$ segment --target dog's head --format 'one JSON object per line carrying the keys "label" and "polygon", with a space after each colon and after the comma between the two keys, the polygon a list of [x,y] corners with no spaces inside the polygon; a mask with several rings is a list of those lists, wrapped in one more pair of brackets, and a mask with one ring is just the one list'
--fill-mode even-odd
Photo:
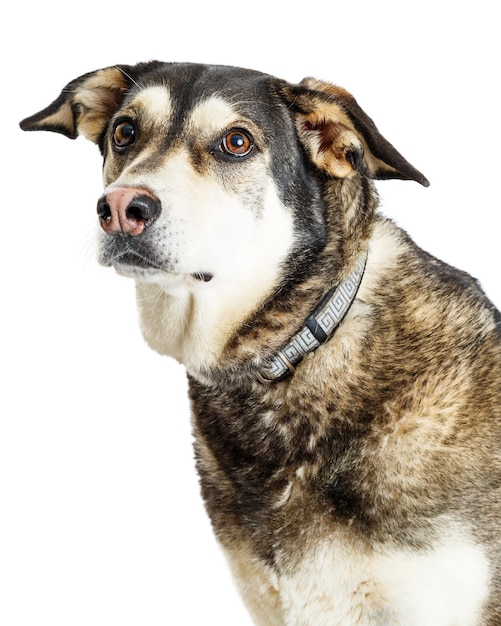
{"label": "dog's head", "polygon": [[[104,156],[105,193],[98,203],[98,213],[103,231],[100,256],[102,262],[137,277],[161,276],[167,273],[184,274],[205,280],[227,269],[228,263],[238,264],[247,249],[254,246],[255,262],[268,246],[278,251],[293,244],[291,211],[305,215],[311,206],[319,208],[318,188],[311,174],[312,165],[328,177],[345,178],[359,174],[372,178],[403,178],[428,183],[379,133],[348,92],[327,83],[306,78],[298,87],[256,72],[226,67],[151,62],[134,66],[118,66],[99,70],[72,81],[49,107],[22,122],[24,130],[54,130],[74,139],[79,133],[98,144]],[[264,233],[257,233],[262,222],[274,233],[269,241],[258,241]],[[321,237],[321,229],[317,223],[314,238]]]}
{"label": "dog's head", "polygon": [[20,123],[24,130],[52,130],[73,138],[81,134],[99,145],[104,158],[104,193],[96,206],[101,227],[99,260],[142,283],[153,282],[168,290],[213,288],[216,283],[241,299],[240,317],[254,309],[269,292],[300,267],[304,269],[327,243],[325,181],[361,181],[370,178],[413,179],[427,186],[427,181],[381,135],[350,94],[330,84],[307,78],[297,86],[258,72],[221,66],[153,62],[130,66],[115,66],[89,73],[70,82],[50,106]]}

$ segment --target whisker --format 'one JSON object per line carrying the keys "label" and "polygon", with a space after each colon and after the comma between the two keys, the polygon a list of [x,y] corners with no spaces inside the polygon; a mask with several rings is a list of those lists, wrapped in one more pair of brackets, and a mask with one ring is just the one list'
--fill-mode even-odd
{"label": "whisker", "polygon": [[136,82],[123,68],[117,65],[113,66],[117,69],[125,76],[134,84],[140,89],[141,87],[141,85]]}
{"label": "whisker", "polygon": [[[151,284],[150,286],[152,289],[147,295],[143,295],[140,297],[137,296],[137,301],[140,303],[154,303],[158,302],[164,293],[164,292],[160,286]],[[154,286],[157,289],[153,289]]]}
{"label": "whisker", "polygon": [[[81,247],[77,256],[82,259],[84,266],[88,266],[96,263],[97,254],[95,229],[90,228],[90,222],[89,227],[82,238],[82,242]],[[95,225],[93,221],[92,223],[93,227]]]}

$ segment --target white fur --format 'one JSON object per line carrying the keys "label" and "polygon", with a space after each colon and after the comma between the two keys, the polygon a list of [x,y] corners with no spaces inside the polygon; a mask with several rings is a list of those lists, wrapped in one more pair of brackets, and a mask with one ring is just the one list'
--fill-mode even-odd
{"label": "white fur", "polygon": [[233,572],[239,584],[242,595],[257,625],[266,626],[472,626],[477,624],[488,587],[488,563],[482,549],[465,540],[445,541],[434,549],[424,552],[397,550],[378,553],[368,553],[350,541],[332,538],[309,551],[298,566],[291,568],[284,564],[282,575],[263,564],[259,566],[246,552],[228,553]]}
{"label": "white fur", "polygon": [[149,117],[156,122],[163,120],[168,121],[172,113],[172,101],[169,90],[165,86],[153,85],[140,90],[130,105],[135,107],[139,107],[146,111]]}
{"label": "white fur", "polygon": [[211,136],[237,123],[236,115],[232,106],[227,101],[220,97],[212,96],[201,102],[195,107],[190,116],[189,123],[189,127],[195,135],[200,134],[203,136]]}
{"label": "white fur", "polygon": [[[185,365],[190,373],[194,374],[215,361],[232,331],[245,320],[272,290],[278,280],[280,266],[292,244],[292,220],[271,185],[266,195],[267,209],[258,220],[233,201],[219,210],[227,211],[227,219],[221,221],[226,227],[216,230],[205,219],[188,221],[179,243],[182,265],[175,273],[163,275],[159,273],[137,279],[137,299],[142,330],[149,345],[160,353],[173,356]],[[201,283],[190,276],[198,268],[213,272],[214,278],[208,283]],[[246,226],[238,227],[239,221]]]}
{"label": "white fur", "polygon": [[[172,273],[152,273],[137,280],[138,304],[143,332],[148,343],[158,352],[173,356],[183,363],[192,374],[209,365],[217,358],[230,334],[260,303],[276,284],[280,274],[280,266],[292,246],[293,236],[292,217],[280,201],[271,181],[264,195],[265,209],[259,217],[241,203],[239,198],[223,191],[220,186],[191,170],[184,153],[171,158],[162,173],[170,183],[162,188],[158,185],[154,190],[162,202],[165,211],[158,221],[158,229],[166,228],[158,238],[158,247],[171,252],[176,258]],[[193,279],[192,274],[198,271],[210,272],[215,276],[208,284]]]}
{"label": "white fur", "polygon": [[[280,275],[280,267],[294,244],[292,216],[280,200],[273,182],[263,166],[265,156],[259,155],[246,170],[247,174],[234,190],[225,188],[218,176],[198,172],[194,167],[187,149],[181,147],[165,154],[163,165],[139,175],[141,162],[152,157],[149,150],[142,151],[106,189],[105,194],[117,187],[136,187],[148,189],[162,202],[162,213],[147,233],[164,270],[158,271],[115,265],[118,272],[136,278],[137,299],[143,333],[148,344],[160,353],[172,356],[184,364],[193,375],[216,360],[231,333],[257,307],[276,285]],[[218,98],[210,98],[196,107],[186,124],[187,131],[198,140],[209,141],[202,133],[213,137],[239,122],[230,105]],[[142,92],[133,102],[134,106],[141,106],[144,119],[157,120],[161,114],[166,126],[171,103],[168,91],[158,86]],[[199,272],[211,273],[214,278],[207,284],[192,277]],[[101,233],[103,243],[108,235]]]}
{"label": "white fur", "polygon": [[359,553],[358,558],[351,553],[328,544],[319,549],[314,560],[307,559],[296,575],[284,581],[282,594],[287,626],[421,626],[473,626],[477,621],[488,578],[487,561],[479,549],[468,544],[445,545],[429,553],[398,552],[369,558]]}
{"label": "white fur", "polygon": [[[131,273],[137,283],[137,298],[143,334],[149,345],[160,353],[170,355],[182,362],[192,374],[211,364],[218,356],[229,334],[256,308],[277,283],[280,267],[293,243],[292,216],[282,204],[271,181],[264,192],[264,209],[259,217],[236,196],[222,190],[220,185],[200,175],[193,170],[185,153],[179,153],[169,158],[157,176],[148,175],[148,187],[162,201],[163,211],[156,224],[155,244],[170,271],[159,272],[116,267],[122,273]],[[208,284],[194,279],[191,274],[201,271],[209,272],[215,276]],[[132,184],[126,176],[121,176],[113,186]],[[140,186],[146,181],[136,178],[133,185]]]}

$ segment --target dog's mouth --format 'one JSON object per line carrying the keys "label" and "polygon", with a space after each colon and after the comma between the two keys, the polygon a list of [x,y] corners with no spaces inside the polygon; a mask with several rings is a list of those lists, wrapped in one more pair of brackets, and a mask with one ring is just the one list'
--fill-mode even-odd
{"label": "dog's mouth", "polygon": [[142,269],[151,269],[155,270],[166,271],[151,259],[139,254],[133,252],[130,252],[115,256],[112,265],[118,265],[136,267]]}
{"label": "dog's mouth", "polygon": [[113,267],[118,271],[126,273],[132,273],[137,270],[160,272],[173,272],[172,262],[167,259],[160,258],[151,244],[147,241],[142,241],[137,238],[127,237],[116,235],[104,237],[100,242],[99,262],[106,267]]}
{"label": "dog's mouth", "polygon": [[143,245],[138,245],[139,242],[134,242],[124,237],[114,237],[112,238],[106,238],[103,243],[99,260],[102,265],[108,266],[132,268],[161,271],[168,271],[166,264],[158,259],[149,246]]}
{"label": "dog's mouth", "polygon": [[[100,256],[99,260],[102,265],[114,267],[120,274],[129,275],[133,277],[138,275],[156,274],[161,273],[165,275],[171,275],[179,273],[172,261],[166,261],[158,258],[150,248],[149,246],[143,245],[138,246],[136,242],[132,243],[126,239],[121,239],[114,241],[105,240]],[[204,271],[187,272],[194,280],[202,282],[210,282],[214,277],[212,273]]]}

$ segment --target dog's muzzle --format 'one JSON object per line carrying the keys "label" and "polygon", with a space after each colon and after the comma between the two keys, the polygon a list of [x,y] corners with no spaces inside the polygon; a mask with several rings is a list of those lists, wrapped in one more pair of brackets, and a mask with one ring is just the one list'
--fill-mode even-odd
{"label": "dog's muzzle", "polygon": [[130,188],[117,188],[113,189],[99,199],[97,205],[97,211],[101,226],[108,235],[137,236],[143,233],[159,216],[161,212],[161,202],[148,191],[143,188]]}

